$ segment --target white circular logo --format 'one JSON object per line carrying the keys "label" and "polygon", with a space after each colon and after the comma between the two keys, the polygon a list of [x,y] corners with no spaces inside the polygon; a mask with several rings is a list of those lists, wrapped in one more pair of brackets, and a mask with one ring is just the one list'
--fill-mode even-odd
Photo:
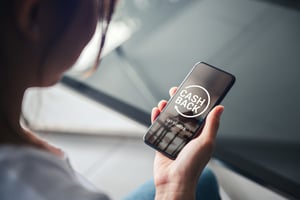
{"label": "white circular logo", "polygon": [[197,85],[190,85],[181,90],[179,94],[175,100],[175,109],[177,113],[184,117],[188,118],[192,118],[197,117],[204,113],[208,108],[210,104],[210,96],[208,92],[204,87]]}

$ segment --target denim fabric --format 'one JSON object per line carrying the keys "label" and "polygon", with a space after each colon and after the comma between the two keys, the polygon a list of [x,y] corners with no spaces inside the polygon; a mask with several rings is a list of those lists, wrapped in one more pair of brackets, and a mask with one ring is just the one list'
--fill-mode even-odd
{"label": "denim fabric", "polygon": [[[198,182],[196,194],[196,199],[199,200],[218,200],[222,199],[220,197],[218,185],[216,178],[214,174],[209,168],[205,168],[200,177]],[[155,197],[155,192],[154,181],[150,180],[139,187],[123,199],[124,200],[153,200]]]}

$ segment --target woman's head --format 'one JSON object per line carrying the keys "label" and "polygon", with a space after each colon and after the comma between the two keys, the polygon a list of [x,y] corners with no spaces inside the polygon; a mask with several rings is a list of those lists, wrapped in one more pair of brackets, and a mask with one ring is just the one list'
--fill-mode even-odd
{"label": "woman's head", "polygon": [[3,0],[0,6],[1,14],[0,15],[1,25],[4,26],[0,35],[0,61],[1,73],[8,79],[14,78],[26,87],[33,86],[47,86],[57,82],[60,78],[63,72],[70,68],[94,33],[97,21],[102,16],[107,17],[108,10],[111,4],[110,0],[27,0]]}
{"label": "woman's head", "polygon": [[114,0],[0,0],[0,24],[1,28],[0,35],[0,91],[1,95],[0,102],[0,143],[5,143],[10,142],[23,144],[28,143],[37,144],[38,142],[31,138],[21,127],[19,123],[23,94],[27,88],[35,86],[49,86],[59,81],[63,73],[72,66],[85,46],[91,38],[95,30],[97,22],[99,18],[108,18],[112,11],[109,7],[114,4]]}

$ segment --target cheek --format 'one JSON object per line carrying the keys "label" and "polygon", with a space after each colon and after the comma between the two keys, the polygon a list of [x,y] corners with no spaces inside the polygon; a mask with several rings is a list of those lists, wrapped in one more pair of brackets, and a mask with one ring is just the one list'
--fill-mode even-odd
{"label": "cheek", "polygon": [[86,0],[81,0],[82,4],[78,10],[77,14],[74,20],[74,25],[71,29],[68,37],[72,40],[71,44],[75,44],[73,46],[75,53],[80,53],[86,45],[90,40],[95,32],[96,27],[98,19],[97,6],[96,1]]}
{"label": "cheek", "polygon": [[45,76],[48,76],[50,82],[59,80],[63,73],[68,69],[75,63],[81,52],[85,46],[89,41],[93,35],[95,31],[96,26],[98,17],[97,12],[96,1],[86,0],[80,0],[80,2],[73,18],[70,23],[68,27],[60,38],[61,38],[50,53],[46,62]]}
{"label": "cheek", "polygon": [[81,0],[77,10],[76,14],[72,23],[68,29],[65,33],[65,36],[62,42],[61,50],[62,50],[65,55],[66,53],[70,54],[69,56],[69,60],[71,64],[75,64],[74,63],[80,54],[83,49],[90,40],[94,34],[97,22],[98,15],[97,12],[97,8],[95,2],[90,0],[86,1],[87,0]]}

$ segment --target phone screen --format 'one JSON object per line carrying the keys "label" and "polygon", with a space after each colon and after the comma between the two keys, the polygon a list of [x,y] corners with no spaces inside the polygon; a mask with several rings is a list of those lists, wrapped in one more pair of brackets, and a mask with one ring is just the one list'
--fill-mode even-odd
{"label": "phone screen", "polygon": [[205,63],[201,62],[195,65],[179,87],[175,95],[170,100],[164,109],[150,127],[144,137],[144,142],[172,159],[175,159],[184,146],[192,139],[195,137],[205,120],[207,115],[214,106],[218,105],[232,86],[235,81],[235,77],[231,74]]}

